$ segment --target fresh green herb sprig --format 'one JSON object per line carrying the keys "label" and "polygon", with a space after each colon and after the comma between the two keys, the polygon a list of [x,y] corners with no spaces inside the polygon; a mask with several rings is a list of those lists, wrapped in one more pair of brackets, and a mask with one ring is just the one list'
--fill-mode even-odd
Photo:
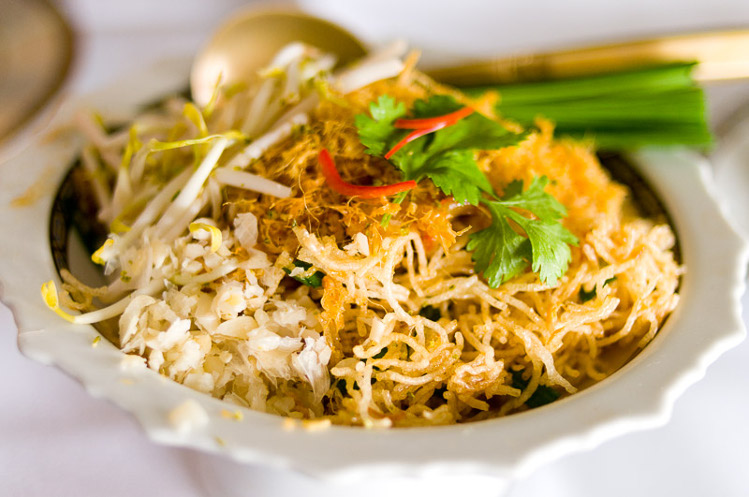
{"label": "fresh green herb sprig", "polygon": [[[534,408],[549,404],[555,401],[560,397],[560,393],[551,387],[543,385],[538,385],[538,387],[526,402],[526,405],[531,408]],[[512,386],[521,390],[524,390],[528,385],[530,381],[523,379],[523,371],[512,371]]]}
{"label": "fresh green herb sprig", "polygon": [[[474,113],[456,122],[411,142],[393,154],[390,160],[403,174],[404,180],[430,179],[444,194],[453,196],[457,202],[474,205],[483,204],[490,212],[492,223],[488,228],[472,234],[467,249],[473,253],[476,271],[483,274],[490,286],[495,288],[504,282],[520,274],[529,267],[547,284],[554,284],[567,269],[571,256],[569,244],[576,244],[577,240],[559,221],[567,213],[560,203],[544,190],[549,180],[545,178],[535,178],[526,192],[522,182],[511,182],[502,198],[497,196],[488,180],[478,167],[474,159],[475,150],[497,149],[518,144],[528,133],[513,133],[498,123],[478,113]],[[370,155],[383,156],[408,133],[396,127],[396,121],[406,115],[406,107],[385,94],[370,105],[370,115],[360,114],[355,119],[361,141]],[[415,102],[412,112],[414,118],[419,119],[445,115],[457,110],[462,106],[451,97],[442,95]],[[523,216],[518,210],[530,212],[532,217]],[[523,231],[526,236],[519,234],[515,228]]]}
{"label": "fresh green herb sprig", "polygon": [[[483,193],[493,193],[492,187],[473,159],[473,149],[496,149],[518,144],[528,133],[513,133],[494,121],[478,113],[473,114],[449,126],[407,144],[392,157],[391,161],[403,174],[403,179],[419,181],[429,177],[446,195],[452,195],[458,203],[478,204]],[[370,105],[371,117],[365,114],[357,115],[355,119],[361,141],[367,148],[367,154],[382,156],[407,134],[407,130],[396,129],[394,122],[405,115],[406,109],[402,102],[397,104],[391,96],[384,95]],[[412,110],[415,118],[427,118],[447,114],[462,108],[459,103],[449,96],[437,95],[426,101],[416,101]]]}
{"label": "fresh green herb sprig", "polygon": [[[597,296],[597,290],[595,285],[590,291],[585,290],[582,286],[579,291],[579,298],[581,303],[585,303],[593,299]],[[602,284],[605,286],[617,280],[616,275],[613,277],[608,279]]]}
{"label": "fresh green herb sprig", "polygon": [[419,315],[433,321],[438,321],[441,317],[441,312],[438,308],[428,305],[420,308]]}
{"label": "fresh green herb sprig", "polygon": [[[318,288],[322,286],[322,280],[326,274],[320,271],[316,271],[309,276],[290,276],[294,279],[303,284],[314,288]],[[312,266],[312,264],[296,259],[298,260],[293,260],[292,267],[284,267],[283,270],[287,275],[291,275],[292,270],[297,267],[301,268],[307,272]]]}
{"label": "fresh green herb sprig", "polygon": [[[483,202],[492,215],[492,223],[488,228],[472,234],[466,249],[472,251],[476,270],[484,274],[490,286],[495,288],[503,282],[524,272],[528,265],[528,261],[532,260],[532,271],[538,273],[541,280],[552,284],[565,272],[571,257],[570,244],[577,244],[577,240],[559,221],[566,213],[564,206],[544,190],[549,178],[535,178],[527,190],[523,191],[523,183],[519,181],[510,182],[502,199]],[[537,219],[531,219],[522,215],[516,209],[520,209],[534,213]],[[510,222],[514,222],[524,231],[527,238],[517,233]]]}

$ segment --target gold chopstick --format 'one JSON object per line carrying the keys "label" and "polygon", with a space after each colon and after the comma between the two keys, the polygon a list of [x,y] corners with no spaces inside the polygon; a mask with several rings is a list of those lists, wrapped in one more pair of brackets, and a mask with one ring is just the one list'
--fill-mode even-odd
{"label": "gold chopstick", "polygon": [[698,65],[693,75],[696,80],[703,82],[744,78],[749,78],[749,29],[708,32],[665,37],[533,55],[521,55],[455,66],[426,70],[428,74],[439,81],[458,86],[472,86],[570,78],[607,73],[671,62],[697,61]]}

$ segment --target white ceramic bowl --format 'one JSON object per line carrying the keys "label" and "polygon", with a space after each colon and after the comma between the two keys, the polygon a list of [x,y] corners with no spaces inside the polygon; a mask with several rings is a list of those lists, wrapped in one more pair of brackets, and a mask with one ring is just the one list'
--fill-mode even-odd
{"label": "white ceramic bowl", "polygon": [[[184,84],[184,71],[165,70],[163,66],[71,106],[58,117],[58,128],[13,160],[0,166],[0,232],[3,236],[0,275],[3,301],[11,308],[19,329],[19,344],[25,355],[47,364],[54,364],[78,379],[92,395],[108,399],[136,416],[152,440],[224,454],[238,461],[280,469],[290,467],[321,478],[352,481],[365,476],[453,476],[485,474],[505,479],[522,476],[544,463],[573,452],[588,449],[614,437],[666,423],[677,396],[703,376],[708,365],[744,338],[739,302],[749,255],[745,244],[725,220],[713,194],[709,167],[699,155],[681,150],[649,150],[631,157],[667,207],[679,238],[686,271],[681,289],[681,303],[651,344],[613,376],[577,394],[541,408],[497,420],[445,427],[379,430],[334,426],[324,431],[286,430],[281,417],[242,409],[244,419],[239,422],[221,416],[225,403],[170,381],[147,369],[122,368],[122,352],[104,340],[96,348],[91,345],[97,334],[93,327],[67,324],[46,308],[40,296],[40,284],[56,275],[50,252],[48,226],[52,196],[80,147],[80,139],[65,126],[70,109],[84,105],[101,109],[105,115],[132,116],[138,103],[149,102]],[[208,413],[208,423],[186,432],[177,431],[167,420],[169,411],[191,398]]]}

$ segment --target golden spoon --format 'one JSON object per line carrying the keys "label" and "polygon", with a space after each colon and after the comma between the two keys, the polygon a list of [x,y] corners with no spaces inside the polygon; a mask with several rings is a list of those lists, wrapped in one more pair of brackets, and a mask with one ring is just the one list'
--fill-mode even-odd
{"label": "golden spoon", "polygon": [[364,45],[351,33],[332,23],[297,11],[248,9],[234,16],[217,30],[211,39],[195,59],[191,72],[190,83],[193,100],[203,106],[209,101],[219,77],[223,85],[246,80],[267,65],[278,51],[291,42],[298,41],[314,46],[337,56],[339,65],[344,65],[365,55],[367,51]]}
{"label": "golden spoon", "polygon": [[[749,29],[681,35],[540,54],[515,56],[448,67],[429,69],[425,72],[441,82],[461,86],[471,86],[566,78],[611,72],[667,62],[700,61],[693,77],[700,81],[711,81],[749,77]],[[190,84],[193,98],[199,104],[207,104],[220,75],[222,83],[229,84],[246,79],[268,64],[275,53],[290,42],[300,41],[338,55],[340,65],[353,61],[366,53],[366,46],[348,31],[330,22],[296,11],[250,9],[237,14],[219,29],[197,57],[192,68]]]}

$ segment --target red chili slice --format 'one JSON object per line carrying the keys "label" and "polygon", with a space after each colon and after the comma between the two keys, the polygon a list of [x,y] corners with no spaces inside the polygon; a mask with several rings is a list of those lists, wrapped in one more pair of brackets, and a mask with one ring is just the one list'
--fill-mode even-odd
{"label": "red chili slice", "polygon": [[385,159],[389,159],[399,150],[404,146],[420,137],[443,128],[456,123],[452,122],[442,122],[428,128],[422,128],[416,129],[407,135],[387,152],[384,156]]}
{"label": "red chili slice", "polygon": [[397,119],[394,124],[395,128],[406,129],[415,129],[430,128],[440,123],[447,125],[455,124],[458,121],[468,116],[474,112],[474,109],[466,106],[451,113],[440,116],[430,117],[431,118],[408,119]]}
{"label": "red chili slice", "polygon": [[334,162],[327,149],[322,149],[318,155],[318,159],[321,165],[323,174],[328,184],[333,190],[342,195],[353,196],[358,196],[364,198],[374,198],[394,195],[415,188],[417,184],[414,180],[407,181],[389,185],[379,186],[366,186],[354,185],[343,180],[340,176]]}
{"label": "red chili slice", "polygon": [[474,112],[474,108],[464,107],[456,111],[445,115],[428,118],[412,119],[399,119],[395,121],[394,126],[400,129],[414,129],[387,152],[383,158],[389,159],[399,150],[407,144],[425,135],[455,124],[460,120],[468,116]]}

